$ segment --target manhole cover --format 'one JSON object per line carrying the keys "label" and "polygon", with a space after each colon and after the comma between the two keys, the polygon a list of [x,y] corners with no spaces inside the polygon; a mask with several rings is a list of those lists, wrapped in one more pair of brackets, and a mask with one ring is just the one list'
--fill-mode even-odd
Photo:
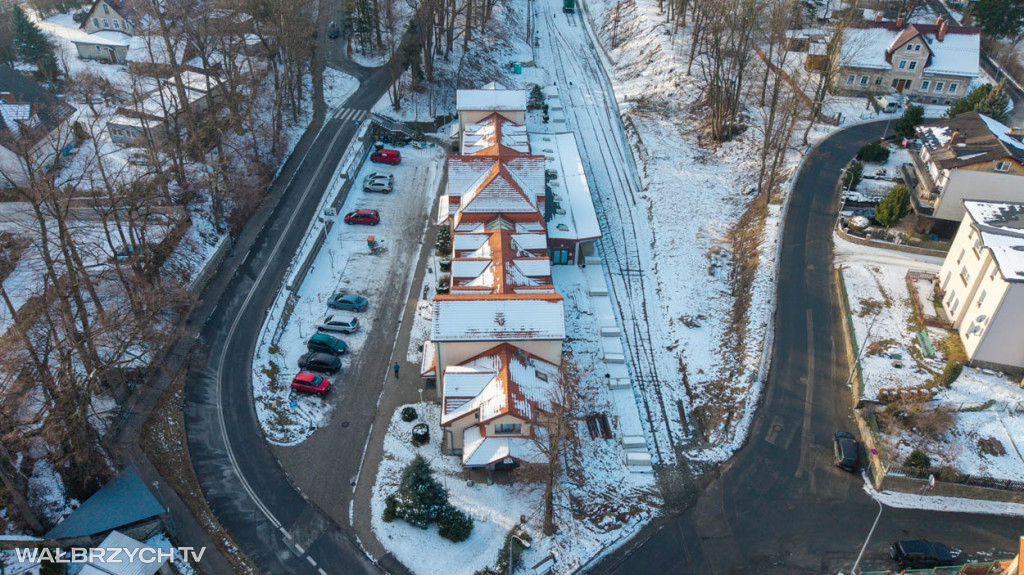
{"label": "manhole cover", "polygon": [[342,422],[341,423],[341,427],[346,428],[349,426],[349,422],[348,421],[344,421]]}

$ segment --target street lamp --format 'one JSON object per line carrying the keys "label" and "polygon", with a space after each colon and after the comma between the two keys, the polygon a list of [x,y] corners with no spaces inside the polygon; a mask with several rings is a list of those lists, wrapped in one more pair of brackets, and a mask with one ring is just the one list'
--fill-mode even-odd
{"label": "street lamp", "polygon": [[856,575],[856,570],[869,543],[874,531],[883,512],[883,507],[882,502],[876,499],[879,507],[879,511],[873,524],[851,570],[851,575]]}
{"label": "street lamp", "polygon": [[524,549],[528,549],[532,546],[529,542],[524,540],[513,534],[510,541],[509,545],[508,570],[508,575],[511,575],[513,566],[513,557],[514,546],[512,541],[519,541],[524,548]]}

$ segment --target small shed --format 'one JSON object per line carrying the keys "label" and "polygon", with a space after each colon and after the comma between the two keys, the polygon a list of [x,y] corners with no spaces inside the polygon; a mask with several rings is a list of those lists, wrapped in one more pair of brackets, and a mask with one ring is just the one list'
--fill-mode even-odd
{"label": "small shed", "polygon": [[133,469],[130,466],[83,503],[79,507],[45,535],[46,540],[73,539],[91,537],[99,538],[116,529],[137,538],[147,538],[162,527],[162,516],[165,510]]}

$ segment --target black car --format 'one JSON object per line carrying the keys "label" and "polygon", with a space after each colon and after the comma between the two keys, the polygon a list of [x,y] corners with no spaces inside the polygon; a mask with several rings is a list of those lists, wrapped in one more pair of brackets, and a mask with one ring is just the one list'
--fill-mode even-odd
{"label": "black car", "polygon": [[955,565],[956,559],[945,544],[922,540],[912,540],[910,541],[895,541],[890,546],[890,557],[898,563],[901,568],[928,568]]}
{"label": "black car", "polygon": [[859,469],[857,441],[853,435],[847,432],[840,431],[834,434],[834,448],[835,464],[841,468],[850,471],[855,471]]}
{"label": "black car", "polygon": [[335,373],[341,368],[341,361],[336,355],[320,352],[309,352],[299,357],[298,364],[299,369],[318,372],[329,373]]}

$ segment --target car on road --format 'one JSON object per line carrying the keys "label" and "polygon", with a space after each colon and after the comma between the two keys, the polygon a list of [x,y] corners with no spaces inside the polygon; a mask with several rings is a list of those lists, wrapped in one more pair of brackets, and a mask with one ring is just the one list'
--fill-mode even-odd
{"label": "car on road", "polygon": [[291,389],[298,391],[317,394],[324,395],[330,390],[331,386],[330,380],[323,376],[311,372],[301,371],[296,375],[291,384]]}
{"label": "car on road", "polygon": [[371,154],[370,159],[372,162],[396,165],[401,162],[401,153],[397,150],[384,148],[376,151]]}
{"label": "car on road", "polygon": [[902,568],[929,568],[955,565],[956,559],[947,546],[941,543],[923,540],[894,541],[890,546],[890,557]]}
{"label": "car on road", "polygon": [[328,30],[328,35],[329,39],[335,39],[339,37],[340,32],[338,27],[336,23],[332,21],[329,25]]}
{"label": "car on road", "polygon": [[298,361],[298,367],[302,370],[327,373],[334,373],[340,370],[341,364],[339,357],[329,353],[310,351],[300,357]]}
{"label": "car on road", "polygon": [[347,344],[342,340],[325,333],[316,333],[311,336],[306,344],[309,351],[327,353],[338,355],[344,354],[347,350]]}
{"label": "car on road", "polygon": [[834,433],[833,443],[835,460],[835,464],[842,469],[849,471],[855,471],[859,469],[858,456],[858,447],[856,439],[852,434],[842,431]]}
{"label": "car on road", "polygon": [[353,333],[357,331],[359,326],[358,318],[354,315],[348,313],[336,312],[327,314],[315,325],[318,331]]}
{"label": "car on road", "polygon": [[385,180],[382,179],[378,180],[372,180],[364,182],[363,189],[365,192],[378,193],[389,193],[393,191],[393,184]]}
{"label": "car on road", "polygon": [[367,209],[360,209],[346,214],[344,219],[345,223],[349,224],[372,225],[377,225],[380,220],[379,214],[377,210]]}
{"label": "car on road", "polygon": [[337,310],[348,311],[361,312],[366,310],[368,305],[368,301],[365,297],[354,294],[341,292],[337,292],[331,296],[327,304],[329,308]]}

